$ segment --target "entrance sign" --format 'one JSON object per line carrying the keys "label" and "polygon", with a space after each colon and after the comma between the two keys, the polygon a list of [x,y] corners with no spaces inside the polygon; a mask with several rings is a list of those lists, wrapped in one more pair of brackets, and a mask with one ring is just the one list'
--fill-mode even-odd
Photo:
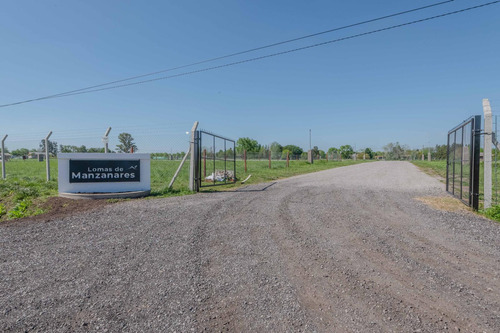
{"label": "entrance sign", "polygon": [[111,154],[93,153],[60,153],[58,156],[58,175],[59,193],[110,193],[144,191],[150,191],[150,154],[125,154],[115,153]]}
{"label": "entrance sign", "polygon": [[85,183],[108,182],[140,182],[140,160],[78,160],[70,159],[69,164],[69,183]]}

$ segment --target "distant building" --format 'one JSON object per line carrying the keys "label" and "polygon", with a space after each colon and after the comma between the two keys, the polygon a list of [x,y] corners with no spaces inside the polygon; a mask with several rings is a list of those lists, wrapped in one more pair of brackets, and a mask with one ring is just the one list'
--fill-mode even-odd
{"label": "distant building", "polygon": [[[4,156],[6,161],[10,160],[12,155],[8,153],[5,153]],[[2,157],[0,154],[0,159],[1,161]]]}

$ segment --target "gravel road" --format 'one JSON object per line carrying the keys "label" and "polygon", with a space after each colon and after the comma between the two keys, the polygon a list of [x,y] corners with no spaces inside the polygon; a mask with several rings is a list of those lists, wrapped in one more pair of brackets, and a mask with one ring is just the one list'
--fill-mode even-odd
{"label": "gravel road", "polygon": [[270,183],[249,186],[233,192],[210,193],[174,198],[130,201],[108,206],[99,210],[48,222],[24,221],[0,225],[0,332],[15,332],[204,332],[500,332],[500,225],[473,214],[437,210],[414,198],[445,196],[444,185],[407,162],[374,162],[324,171]]}

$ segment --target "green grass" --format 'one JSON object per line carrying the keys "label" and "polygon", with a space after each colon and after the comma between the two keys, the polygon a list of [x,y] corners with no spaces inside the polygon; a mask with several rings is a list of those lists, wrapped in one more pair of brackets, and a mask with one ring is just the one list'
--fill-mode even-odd
{"label": "green grass", "polygon": [[[493,186],[493,198],[494,206],[486,210],[482,209],[484,196],[484,165],[481,161],[480,166],[479,195],[479,213],[493,220],[500,221],[500,201],[500,180],[498,184],[495,183],[495,170],[494,165],[492,170]],[[446,182],[446,161],[412,161],[412,163],[419,167],[425,172],[433,176],[439,176],[443,182]],[[500,179],[500,166],[498,166],[496,170],[496,176],[499,181]],[[468,169],[463,171],[465,178],[468,178]],[[465,187],[469,184],[467,179],[465,179],[463,183]],[[468,200],[464,196],[463,200]]]}
{"label": "green grass", "polygon": [[446,180],[446,160],[431,161],[427,161],[415,160],[416,161],[412,161],[413,164],[420,168],[425,172],[433,176],[437,176],[443,178],[444,183]]}
{"label": "green grass", "polygon": [[[43,213],[39,207],[49,197],[58,195],[57,186],[57,159],[50,159],[51,180],[46,182],[45,162],[39,162],[35,160],[11,160],[6,163],[6,180],[0,180],[0,220],[3,220],[35,215]],[[241,186],[241,181],[249,175],[252,175],[245,185],[266,182],[301,174],[319,171],[327,169],[366,162],[349,160],[341,161],[315,161],[312,165],[304,161],[290,161],[290,167],[286,168],[286,161],[272,161],[272,167],[269,169],[267,160],[259,161],[247,161],[247,172],[244,172],[244,161],[237,161],[236,166],[237,183],[220,187],[203,188],[204,191],[222,190]],[[186,161],[177,178],[172,189],[167,188],[181,161],[151,160],[151,197],[163,197],[183,195],[193,193],[188,189],[189,175],[189,161]],[[213,172],[213,164],[207,163],[207,176]],[[217,160],[216,169],[224,169],[224,163]],[[231,163],[227,163],[227,168],[232,169]],[[208,181],[203,184],[210,184]]]}

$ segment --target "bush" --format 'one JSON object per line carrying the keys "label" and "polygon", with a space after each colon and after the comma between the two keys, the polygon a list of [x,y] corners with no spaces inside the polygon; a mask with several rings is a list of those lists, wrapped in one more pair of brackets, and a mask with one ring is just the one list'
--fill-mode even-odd
{"label": "bush", "polygon": [[17,218],[21,218],[29,215],[28,211],[29,205],[30,207],[31,202],[27,200],[21,200],[23,201],[17,203],[15,207],[7,213],[8,218],[12,219]]}
{"label": "bush", "polygon": [[498,221],[500,221],[500,205],[495,205],[497,206],[494,206],[485,210],[484,213],[488,218]]}
{"label": "bush", "polygon": [[0,204],[0,217],[1,217],[7,213],[7,211],[6,207],[2,204]]}

